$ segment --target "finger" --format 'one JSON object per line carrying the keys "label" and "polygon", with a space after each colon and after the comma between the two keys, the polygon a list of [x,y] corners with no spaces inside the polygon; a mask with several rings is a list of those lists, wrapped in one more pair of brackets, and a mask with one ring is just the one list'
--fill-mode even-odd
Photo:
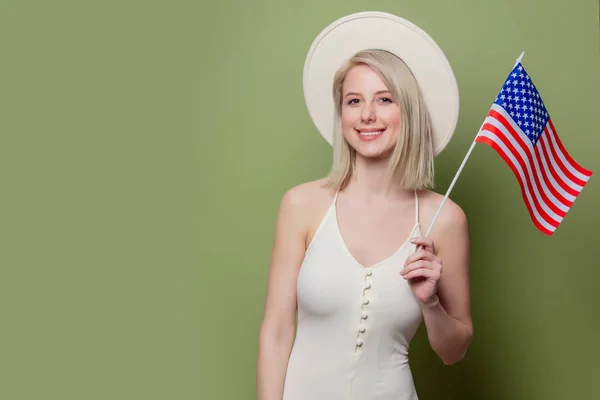
{"label": "finger", "polygon": [[412,239],[411,242],[412,243],[430,252],[435,254],[435,246],[433,240],[428,237],[420,236]]}
{"label": "finger", "polygon": [[412,271],[417,269],[422,268],[432,269],[432,263],[428,261],[424,260],[419,260],[407,266],[402,270],[401,275],[405,275]]}
{"label": "finger", "polygon": [[425,268],[419,268],[410,272],[403,276],[403,278],[408,280],[410,279],[421,278],[432,279],[437,281],[439,279],[440,275],[438,272],[431,269]]}
{"label": "finger", "polygon": [[421,259],[432,261],[436,260],[436,256],[432,253],[431,252],[424,249],[420,249],[422,250],[418,250],[414,253],[408,256],[405,263],[405,267],[408,265]]}

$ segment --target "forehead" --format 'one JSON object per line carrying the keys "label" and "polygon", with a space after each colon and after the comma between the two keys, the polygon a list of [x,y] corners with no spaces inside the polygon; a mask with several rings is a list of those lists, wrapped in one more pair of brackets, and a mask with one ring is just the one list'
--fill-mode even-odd
{"label": "forehead", "polygon": [[349,70],[344,80],[343,87],[344,93],[349,92],[374,92],[384,90],[389,90],[378,74],[368,66],[364,65],[358,65]]}

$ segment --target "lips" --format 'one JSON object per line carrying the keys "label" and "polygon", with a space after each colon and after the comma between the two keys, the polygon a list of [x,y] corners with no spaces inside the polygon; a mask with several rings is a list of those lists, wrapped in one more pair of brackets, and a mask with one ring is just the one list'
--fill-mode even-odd
{"label": "lips", "polygon": [[362,140],[373,140],[379,137],[384,133],[385,129],[386,128],[378,130],[376,129],[360,130],[356,130]]}

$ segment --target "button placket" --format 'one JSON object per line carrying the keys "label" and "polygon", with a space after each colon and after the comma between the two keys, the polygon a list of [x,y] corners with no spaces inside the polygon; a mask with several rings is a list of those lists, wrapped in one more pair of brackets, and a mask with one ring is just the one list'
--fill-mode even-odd
{"label": "button placket", "polygon": [[366,321],[368,318],[368,306],[371,301],[368,296],[368,292],[372,287],[371,283],[372,269],[365,269],[365,276],[364,287],[362,293],[362,302],[361,307],[362,307],[360,324],[358,329],[358,333],[356,343],[357,349],[363,345],[364,341],[364,335],[366,331]]}

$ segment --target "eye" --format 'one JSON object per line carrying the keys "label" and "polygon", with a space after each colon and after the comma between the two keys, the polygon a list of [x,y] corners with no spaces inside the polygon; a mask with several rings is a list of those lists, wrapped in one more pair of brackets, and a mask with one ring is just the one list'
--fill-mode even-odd
{"label": "eye", "polygon": [[347,103],[348,105],[357,104],[359,100],[360,99],[356,99],[357,98],[353,99],[350,99]]}
{"label": "eye", "polygon": [[393,100],[388,97],[384,97],[380,98],[380,102],[381,101],[385,103],[393,103]]}

